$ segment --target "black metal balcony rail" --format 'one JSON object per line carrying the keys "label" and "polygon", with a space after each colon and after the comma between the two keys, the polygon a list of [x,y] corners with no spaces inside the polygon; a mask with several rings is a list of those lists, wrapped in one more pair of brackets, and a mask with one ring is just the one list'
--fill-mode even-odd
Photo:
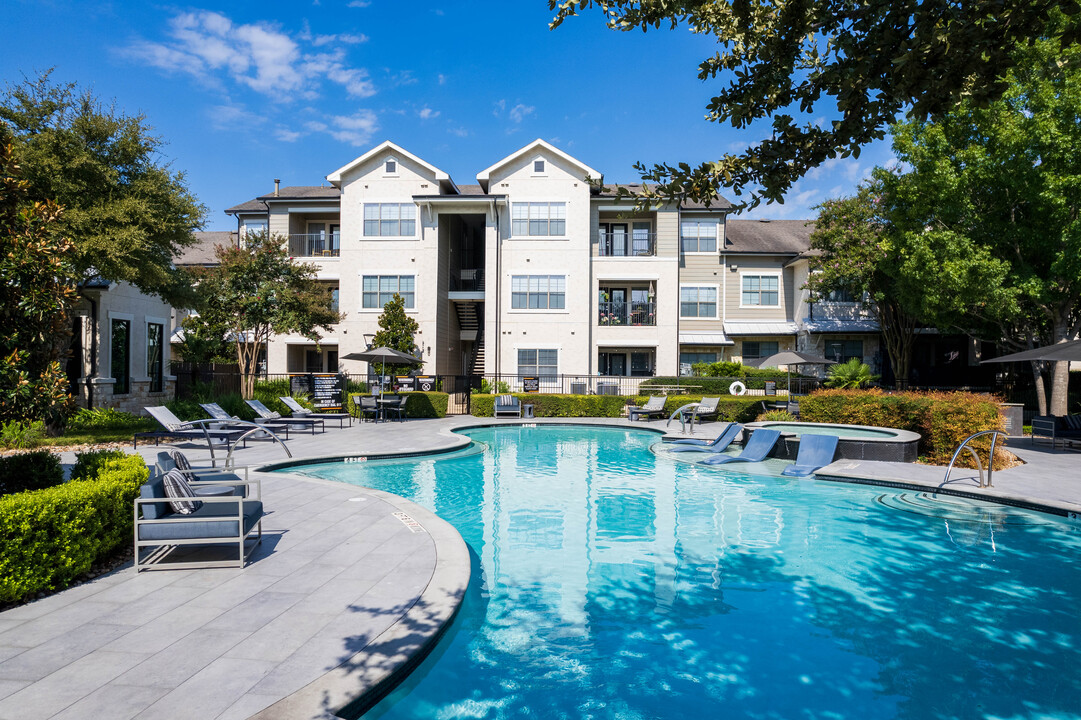
{"label": "black metal balcony rail", "polygon": [[465,268],[463,269],[451,270],[450,277],[449,288],[451,292],[483,292],[485,288],[484,277],[484,268]]}
{"label": "black metal balcony rail", "polygon": [[601,230],[599,236],[599,248],[598,255],[604,257],[647,257],[656,255],[656,233],[635,232],[625,233],[612,233]]}
{"label": "black metal balcony rail", "polygon": [[289,254],[294,257],[336,257],[340,255],[340,236],[336,234],[328,236],[324,233],[316,233],[312,234],[289,234]]}
{"label": "black metal balcony rail", "polygon": [[656,302],[627,302],[609,301],[599,303],[598,316],[598,324],[602,326],[656,326]]}

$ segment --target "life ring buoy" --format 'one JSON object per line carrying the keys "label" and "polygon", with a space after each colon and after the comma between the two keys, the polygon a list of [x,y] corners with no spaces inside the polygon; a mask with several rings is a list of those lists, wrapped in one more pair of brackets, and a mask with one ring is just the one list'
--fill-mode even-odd
{"label": "life ring buoy", "polygon": [[737,395],[741,396],[745,394],[747,389],[745,385],[740,381],[734,381],[729,387],[729,393],[733,395]]}

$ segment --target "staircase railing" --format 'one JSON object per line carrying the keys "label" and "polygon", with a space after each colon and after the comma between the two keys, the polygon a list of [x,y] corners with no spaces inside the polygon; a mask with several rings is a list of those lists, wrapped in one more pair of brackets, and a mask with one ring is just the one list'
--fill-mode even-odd
{"label": "staircase railing", "polygon": [[[943,482],[948,482],[950,473],[963,450],[967,449],[975,460],[979,474],[979,488],[992,488],[992,480],[995,445],[999,434],[1006,438],[1006,434],[998,430],[985,430],[973,434],[962,441],[955,451],[948,466]],[[970,442],[977,438],[988,434],[992,435],[988,467],[985,481],[983,466],[976,449],[970,446]]]}

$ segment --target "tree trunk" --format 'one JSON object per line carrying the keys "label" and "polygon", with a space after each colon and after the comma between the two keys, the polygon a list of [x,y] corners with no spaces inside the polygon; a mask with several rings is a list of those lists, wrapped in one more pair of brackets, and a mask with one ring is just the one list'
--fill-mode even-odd
{"label": "tree trunk", "polygon": [[1046,388],[1042,372],[1042,363],[1039,361],[1031,361],[1030,364],[1033,374],[1037,397],[1038,415],[1047,415],[1047,401]]}
{"label": "tree trunk", "polygon": [[[1060,361],[1053,363],[1052,373],[1051,392],[1049,411],[1051,415],[1064,416],[1068,414],[1068,402],[1069,362]],[[1060,308],[1054,327],[1053,341],[1057,344],[1071,340],[1072,330],[1067,319],[1067,313]]]}
{"label": "tree trunk", "polygon": [[886,303],[876,307],[876,313],[891,364],[894,369],[895,381],[899,389],[907,389],[911,365],[912,348],[915,326],[915,319],[905,313],[893,303]]}

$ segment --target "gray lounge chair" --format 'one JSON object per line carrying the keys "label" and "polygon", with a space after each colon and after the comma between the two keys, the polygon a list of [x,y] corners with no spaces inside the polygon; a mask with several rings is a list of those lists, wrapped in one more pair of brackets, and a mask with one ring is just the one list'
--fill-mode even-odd
{"label": "gray lounge chair", "polygon": [[835,435],[801,434],[799,442],[799,448],[797,458],[794,464],[782,470],[782,475],[789,476],[806,476],[831,463],[835,456],[839,438]]}
{"label": "gray lounge chair", "polygon": [[154,438],[156,446],[162,438],[182,438],[195,441],[206,441],[212,450],[215,442],[222,445],[240,439],[248,430],[244,428],[221,428],[221,422],[213,418],[208,418],[186,422],[180,420],[164,405],[143,408],[164,429],[160,431],[150,431],[135,433],[133,438],[136,449],[140,438]]}
{"label": "gray lounge chair", "polygon": [[300,405],[292,396],[283,396],[278,398],[282,402],[290,409],[292,417],[296,418],[307,417],[317,417],[324,420],[338,420],[340,423],[340,427],[344,427],[346,419],[351,426],[352,420],[352,416],[348,413],[320,412],[316,414]]}
{"label": "gray lounge chair", "polygon": [[[720,397],[704,397],[694,408],[690,409],[689,418],[693,424],[705,419],[714,419],[718,417]],[[685,416],[684,421],[688,420]]]}
{"label": "gray lounge chair", "polygon": [[[230,415],[226,410],[216,403],[200,403],[200,405],[213,419],[223,421],[220,428],[230,428],[229,421],[236,421],[243,422],[239,417]],[[279,425],[278,428],[285,434],[285,439],[288,440],[289,425]],[[264,433],[259,433],[251,439],[266,439],[268,436]],[[258,425],[263,418],[257,418],[256,422]]]}
{"label": "gray lounge chair", "polygon": [[493,408],[493,417],[507,416],[521,417],[521,403],[517,398],[511,395],[501,395],[496,398]]}
{"label": "gray lounge chair", "polygon": [[701,460],[698,464],[716,465],[737,462],[759,462],[764,461],[776,444],[781,435],[780,431],[765,428],[755,430],[749,441],[747,441],[741,453],[737,456],[717,455]]}
{"label": "gray lounge chair", "polygon": [[672,449],[671,452],[699,452],[720,453],[725,451],[744,428],[741,424],[732,422],[728,424],[715,440],[710,441],[691,439],[676,440],[672,443],[681,446]]}
{"label": "gray lounge chair", "polygon": [[277,411],[272,411],[264,405],[261,401],[255,400],[245,400],[246,404],[254,410],[261,419],[261,424],[271,425],[276,427],[283,425],[290,425],[309,428],[314,436],[316,424],[320,426],[320,431],[325,431],[323,421],[317,418],[312,418],[282,417]]}
{"label": "gray lounge chair", "polygon": [[628,417],[632,422],[644,416],[648,419],[654,417],[664,417],[665,413],[665,408],[666,396],[651,396],[643,406],[633,406],[628,409]]}

